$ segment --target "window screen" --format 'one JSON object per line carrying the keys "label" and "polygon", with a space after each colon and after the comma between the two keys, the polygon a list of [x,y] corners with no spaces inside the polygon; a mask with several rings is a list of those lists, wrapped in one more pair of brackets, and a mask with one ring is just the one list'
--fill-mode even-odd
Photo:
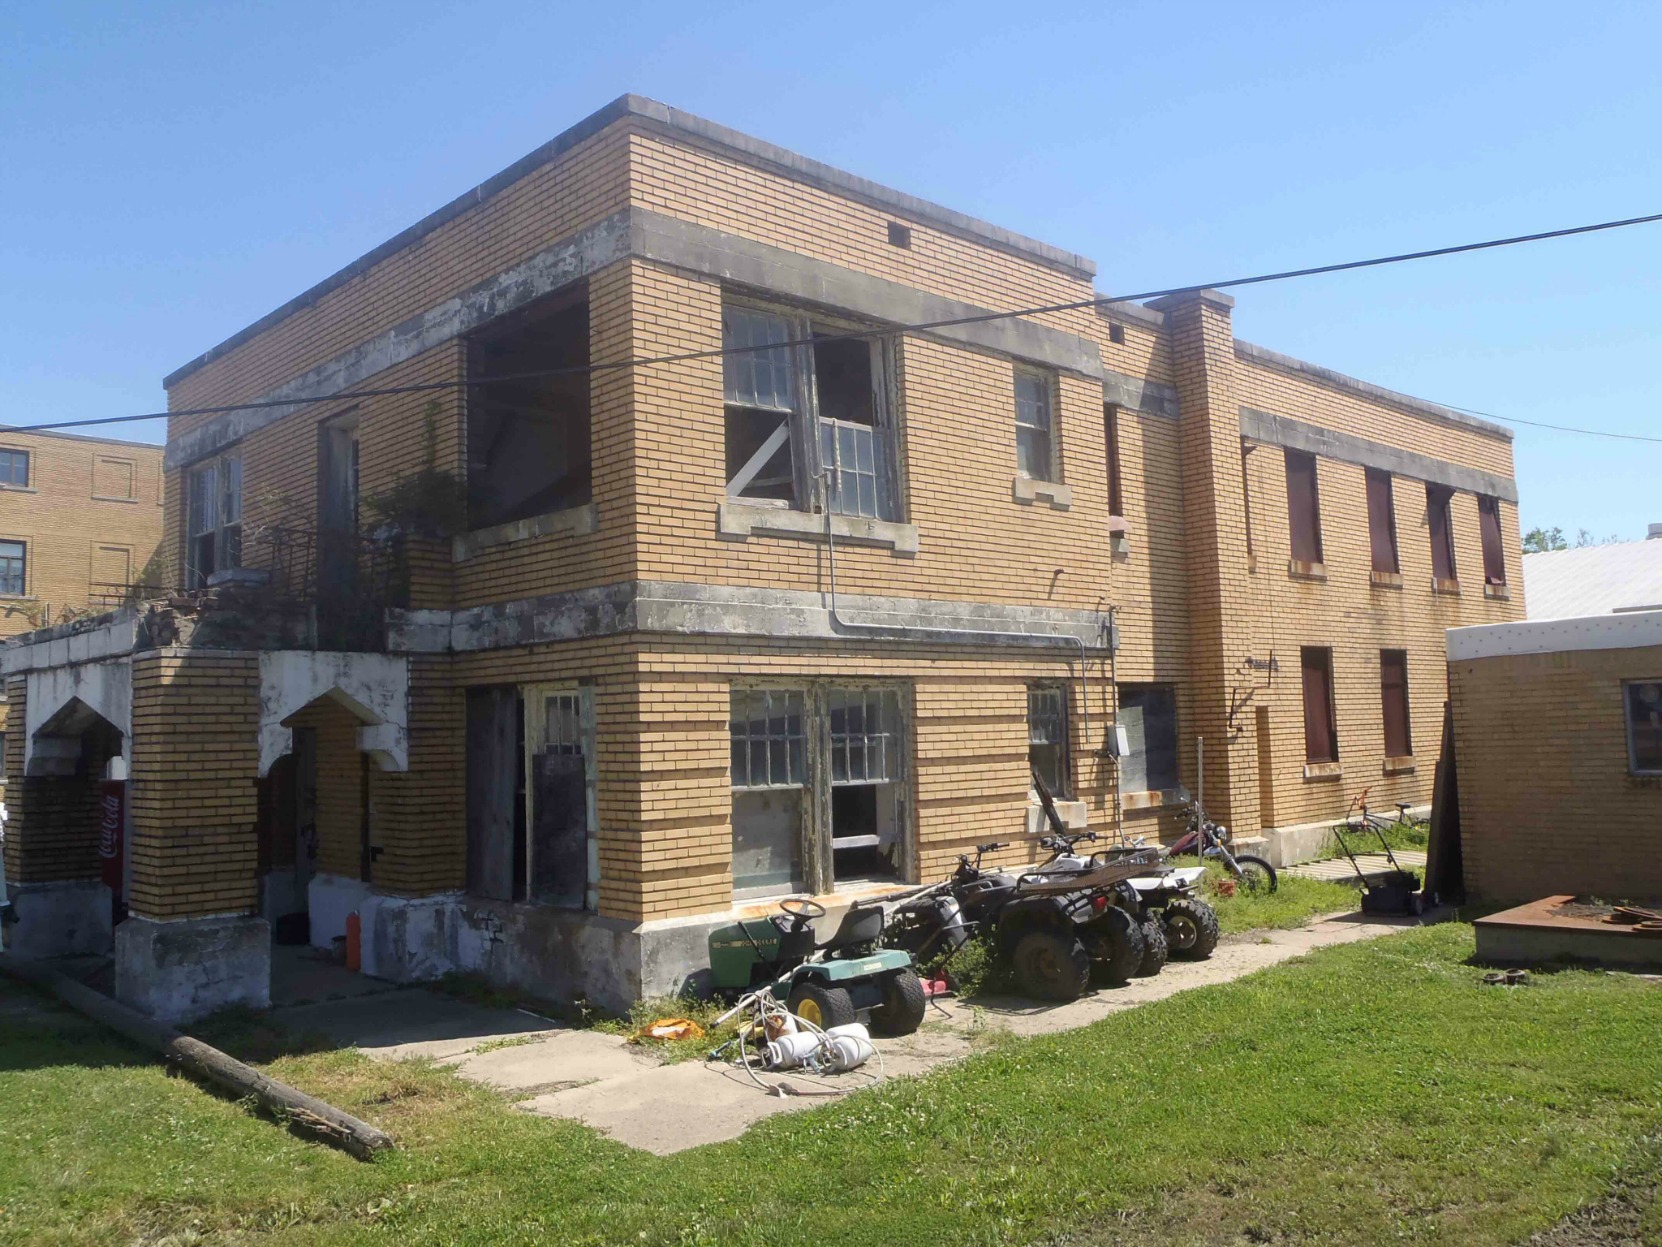
{"label": "window screen", "polygon": [[1052,797],[1058,799],[1071,796],[1071,788],[1066,691],[1057,685],[1034,686],[1028,690],[1029,763]]}
{"label": "window screen", "polygon": [[1285,463],[1292,559],[1300,563],[1319,564],[1323,562],[1320,529],[1316,460],[1312,454],[1288,449],[1285,453]]}
{"label": "window screen", "polygon": [[1178,787],[1178,738],[1175,689],[1172,685],[1122,685],[1119,690],[1119,721],[1126,729],[1129,751],[1120,761],[1120,788],[1122,793],[1169,790]]}
{"label": "window screen", "polygon": [[1369,468],[1366,473],[1366,491],[1372,566],[1374,572],[1392,574],[1400,572],[1396,535],[1392,479],[1391,473]]}
{"label": "window screen", "polygon": [[1302,684],[1306,745],[1306,759],[1308,763],[1330,763],[1338,760],[1333,698],[1332,651],[1326,648],[1304,647],[1301,651]]}
{"label": "window screen", "polygon": [[1018,464],[1019,474],[1033,479],[1049,481],[1054,479],[1054,455],[1052,441],[1051,378],[1046,374],[1017,369],[1015,376],[1015,388]]}
{"label": "window screen", "polygon": [[26,549],[24,543],[12,541],[0,541],[0,595],[23,596],[26,592]]}
{"label": "window screen", "polygon": [[1386,757],[1396,758],[1413,756],[1410,721],[1406,670],[1407,655],[1405,650],[1381,650],[1380,655],[1382,708]]}
{"label": "window screen", "polygon": [[1431,548],[1434,577],[1440,580],[1455,580],[1457,575],[1453,543],[1451,507],[1452,491],[1445,487],[1427,484],[1427,517]]}
{"label": "window screen", "polygon": [[1628,682],[1624,688],[1629,749],[1630,771],[1641,774],[1662,774],[1662,680]]}
{"label": "window screen", "polygon": [[1481,544],[1486,584],[1499,586],[1506,583],[1505,564],[1498,498],[1479,495],[1478,500]]}

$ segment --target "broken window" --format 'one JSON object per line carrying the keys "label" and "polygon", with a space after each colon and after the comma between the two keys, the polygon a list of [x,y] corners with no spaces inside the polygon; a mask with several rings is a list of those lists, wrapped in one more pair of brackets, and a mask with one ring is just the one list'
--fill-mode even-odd
{"label": "broken window", "polygon": [[1389,472],[1367,468],[1365,476],[1372,570],[1384,574],[1394,574],[1400,572],[1396,536],[1392,476]]}
{"label": "broken window", "polygon": [[839,336],[847,331],[780,310],[728,303],[723,310],[724,366],[725,440],[728,496],[753,501],[771,501],[806,510],[818,500],[817,482],[824,479],[826,505],[832,513],[884,519],[896,519],[892,437],[887,408],[883,345],[880,341]]}
{"label": "broken window", "polygon": [[1431,548],[1434,579],[1453,582],[1457,576],[1453,537],[1451,506],[1453,490],[1442,486],[1427,484],[1427,517]]}
{"label": "broken window", "polygon": [[1406,668],[1408,655],[1404,649],[1380,651],[1382,708],[1385,751],[1388,758],[1410,758],[1413,753],[1411,734]]}
{"label": "broken window", "polygon": [[1662,774],[1662,680],[1644,680],[1624,683],[1624,694],[1630,771],[1635,774]]}
{"label": "broken window", "polygon": [[1066,690],[1062,686],[1048,684],[1028,687],[1027,708],[1030,768],[1054,799],[1065,799],[1072,795]]}
{"label": "broken window", "polygon": [[1322,764],[1337,762],[1338,758],[1334,702],[1331,648],[1301,647],[1302,690],[1307,763]]}
{"label": "broken window", "polygon": [[188,478],[188,525],[187,574],[190,587],[199,588],[207,585],[213,574],[242,566],[242,466],[240,452],[232,452],[191,469]]}
{"label": "broken window", "polygon": [[1022,476],[1041,481],[1054,481],[1057,477],[1053,441],[1053,378],[1047,373],[1018,366],[1014,374],[1018,473]]}
{"label": "broken window", "polygon": [[1316,456],[1305,452],[1287,449],[1284,453],[1292,561],[1308,565],[1319,565],[1323,563],[1317,480]]}
{"label": "broken window", "polygon": [[1499,499],[1492,496],[1478,495],[1481,546],[1486,584],[1500,586],[1506,583],[1504,551],[1500,518]]}
{"label": "broken window", "polygon": [[25,543],[18,541],[0,541],[0,595],[20,597],[26,595],[27,579],[27,553]]}
{"label": "broken window", "polygon": [[893,688],[841,688],[818,685],[797,689],[734,689],[731,695],[730,729],[734,890],[739,897],[798,891],[824,891],[849,881],[903,878],[908,868],[905,798],[906,766],[900,691]]}
{"label": "broken window", "polygon": [[555,296],[506,317],[468,341],[469,378],[486,381],[469,387],[467,405],[468,516],[471,528],[485,528],[589,504],[592,496],[590,381],[585,369],[590,360],[587,289]]}
{"label": "broken window", "polygon": [[0,450],[0,486],[27,487],[30,482],[30,455],[28,451],[13,449]]}
{"label": "broken window", "polygon": [[1120,793],[1167,791],[1178,787],[1178,738],[1175,687],[1168,684],[1120,685],[1118,692],[1118,716],[1127,733],[1128,752],[1119,760]]}

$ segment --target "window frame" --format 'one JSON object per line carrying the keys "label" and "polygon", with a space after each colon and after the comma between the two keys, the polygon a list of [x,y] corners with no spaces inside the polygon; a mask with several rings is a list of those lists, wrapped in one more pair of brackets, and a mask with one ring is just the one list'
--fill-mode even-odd
{"label": "window frame", "polygon": [[[31,596],[29,592],[29,541],[21,538],[0,538],[0,550],[15,545],[19,552],[15,557],[18,567],[16,575],[18,586],[17,592],[10,591],[9,584],[11,577],[11,572],[0,573],[0,597],[13,598],[27,598]],[[14,556],[7,554],[0,554],[0,566],[14,561]]]}
{"label": "window frame", "polygon": [[[15,447],[0,447],[0,461],[9,460],[5,472],[0,475],[0,488],[21,489],[31,489],[34,462],[32,451]],[[12,479],[18,460],[21,460],[24,479],[20,482]]]}
{"label": "window frame", "polygon": [[[599,853],[597,795],[598,771],[593,686],[581,682],[568,681],[520,686],[521,695],[525,837],[525,903],[596,913],[599,905]],[[584,758],[585,820],[586,851],[581,904],[571,904],[549,899],[537,892],[536,855],[537,782],[534,761],[538,754],[551,751]],[[550,701],[571,702],[576,740],[553,740],[548,730]]]}
{"label": "window frame", "polygon": [[1503,588],[1507,583],[1503,530],[1500,514],[1500,500],[1497,496],[1478,494],[1477,499],[1479,518],[1480,543],[1485,585]]}
{"label": "window frame", "polygon": [[[1386,759],[1408,758],[1414,756],[1412,729],[1411,693],[1408,672],[1408,651],[1404,648],[1382,648],[1380,652],[1380,677],[1382,720],[1382,741]],[[1391,698],[1394,692],[1400,699],[1402,741],[1393,742],[1391,728]],[[1395,686],[1388,682],[1387,655],[1400,656],[1400,684]],[[1404,744],[1406,749],[1392,750],[1393,743]]]}
{"label": "window frame", "polygon": [[[1057,435],[1056,434],[1057,378],[1055,371],[1018,362],[1012,365],[1012,399],[1014,411],[1017,475],[1023,478],[1053,484],[1063,484]],[[1044,441],[1045,476],[1036,476],[1022,465],[1022,432],[1042,434]],[[1023,420],[1023,400],[1020,387],[1024,379],[1038,382],[1043,400],[1043,425]]]}
{"label": "window frame", "polygon": [[[1453,499],[1456,492],[1453,488],[1428,482],[1426,486],[1427,494],[1427,524],[1432,562],[1432,573],[1435,581],[1457,583],[1459,575],[1454,538]],[[1438,567],[1440,550],[1446,562],[1447,575],[1441,574]]]}
{"label": "window frame", "polygon": [[[1340,763],[1341,755],[1337,731],[1336,708],[1336,686],[1334,652],[1331,646],[1300,646],[1301,672],[1301,696],[1305,741],[1305,766],[1331,766]],[[1325,684],[1325,720],[1327,733],[1331,746],[1329,757],[1315,757],[1315,741],[1312,735],[1310,674],[1312,669],[1311,655],[1321,655]]]}
{"label": "window frame", "polygon": [[[195,463],[186,469],[184,519],[186,577],[193,589],[206,587],[212,575],[242,567],[243,476],[241,447],[234,447],[222,453]],[[210,471],[214,474],[214,525],[199,527],[198,490]],[[212,537],[212,567],[204,572],[201,559],[202,542]],[[234,474],[234,495],[229,483]],[[234,551],[234,559],[226,557],[228,551]]]}
{"label": "window frame", "polygon": [[[1365,491],[1369,526],[1371,571],[1383,575],[1401,575],[1401,563],[1394,500],[1394,476],[1388,469],[1365,468]],[[1389,566],[1380,566],[1381,544],[1388,548]],[[1376,501],[1382,501],[1382,506],[1376,507]]]}
{"label": "window frame", "polygon": [[1120,437],[1120,418],[1121,406],[1116,403],[1104,403],[1105,430],[1108,482],[1108,498],[1109,516],[1124,519],[1125,514]]}
{"label": "window frame", "polygon": [[[872,327],[827,314],[730,293],[722,298],[722,339],[724,348],[730,345],[728,317],[732,313],[773,317],[783,323],[784,335],[776,346],[790,369],[787,405],[739,401],[734,389],[735,372],[749,352],[723,356],[724,446],[726,425],[736,411],[778,414],[781,425],[724,481],[724,499],[729,502],[892,522],[904,522],[905,508],[899,429],[895,350],[891,335],[876,335],[864,341],[869,352],[873,422],[867,425],[822,414],[814,338],[872,332]],[[745,494],[757,473],[775,458],[783,447],[790,450],[792,479],[790,500]],[[846,443],[859,444],[863,434],[869,438],[873,463],[867,473],[857,463],[845,473],[841,456]],[[872,506],[869,513],[858,505],[862,490],[854,486],[855,507],[843,506],[847,478],[871,477]],[[776,383],[772,397],[781,397]]]}
{"label": "window frame", "polygon": [[[1033,757],[1035,748],[1057,748],[1057,784],[1050,788],[1050,797],[1056,801],[1070,801],[1075,799],[1074,763],[1071,734],[1072,724],[1070,689],[1068,685],[1058,681],[1030,681],[1026,686],[1026,723],[1030,774],[1039,768]],[[1042,711],[1043,718],[1053,725],[1058,735],[1056,740],[1035,740],[1038,718],[1035,707],[1036,699],[1054,702],[1054,709]],[[1039,794],[1030,779],[1030,796],[1036,800]]]}
{"label": "window frame", "polygon": [[[1181,749],[1182,735],[1177,683],[1167,681],[1121,683],[1115,688],[1117,722],[1123,723],[1130,703],[1143,712],[1141,756],[1143,760],[1144,788],[1127,787],[1124,779],[1126,763],[1124,758],[1120,759],[1118,772],[1122,801],[1129,793],[1173,791],[1181,785]],[[1148,694],[1159,694],[1169,700],[1171,727],[1170,745],[1171,755],[1171,785],[1154,785],[1150,780],[1148,760],[1151,754],[1147,724]],[[1134,748],[1125,757],[1130,757],[1140,752]]]}
{"label": "window frame", "polygon": [[[1325,566],[1321,516],[1318,455],[1290,447],[1283,447],[1289,533],[1289,554],[1293,562],[1313,567]],[[1299,473],[1306,462],[1309,468],[1308,481],[1309,494],[1308,503],[1310,529],[1307,541],[1301,541],[1300,522],[1303,499],[1295,499],[1295,464],[1300,464]]]}
{"label": "window frame", "polygon": [[1635,777],[1651,778],[1662,777],[1662,742],[1658,747],[1657,765],[1641,767],[1636,736],[1635,690],[1641,686],[1654,685],[1662,690],[1662,674],[1654,678],[1625,679],[1621,681],[1624,733],[1627,750],[1628,773]]}

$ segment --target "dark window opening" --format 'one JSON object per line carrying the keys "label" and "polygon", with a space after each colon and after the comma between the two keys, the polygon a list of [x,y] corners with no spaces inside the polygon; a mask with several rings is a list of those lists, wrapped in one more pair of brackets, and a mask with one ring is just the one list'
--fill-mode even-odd
{"label": "dark window opening", "polygon": [[912,231],[908,226],[895,222],[889,222],[887,228],[888,240],[891,245],[906,249],[911,248],[912,238]]}
{"label": "dark window opening", "polygon": [[1478,495],[1481,545],[1486,584],[1498,586],[1506,584],[1505,560],[1500,517],[1499,499],[1492,496]]}
{"label": "dark window opening", "polygon": [[475,530],[588,504],[592,497],[590,385],[588,374],[576,372],[553,376],[522,375],[588,365],[590,357],[589,314],[586,294],[554,297],[553,303],[533,306],[474,336],[468,344],[468,367],[471,378],[518,377],[469,387],[467,403],[467,450],[469,523]]}
{"label": "dark window opening", "polygon": [[22,450],[0,450],[0,485],[8,485],[16,487],[25,487],[29,486],[30,453]]}
{"label": "dark window opening", "polygon": [[899,878],[904,870],[899,696],[894,689],[830,689],[828,696],[830,758],[832,881]]}
{"label": "dark window opening", "polygon": [[1122,345],[1125,341],[1125,330],[1124,326],[1117,323],[1110,323],[1109,328],[1109,338],[1111,343],[1117,345]]}
{"label": "dark window opening", "polygon": [[20,597],[26,595],[27,581],[27,552],[24,542],[4,541],[0,543],[0,595]]}
{"label": "dark window opening", "polygon": [[1072,798],[1072,786],[1067,697],[1066,689],[1057,685],[1041,685],[1028,688],[1028,715],[1029,761],[1031,769],[1054,799]]}
{"label": "dark window opening", "polygon": [[1318,565],[1323,563],[1317,479],[1317,467],[1315,455],[1288,449],[1284,451],[1292,560],[1303,564]]}
{"label": "dark window opening", "polygon": [[1119,407],[1115,404],[1105,404],[1105,427],[1110,515],[1124,518],[1124,508],[1121,467],[1119,428]]}
{"label": "dark window opening", "polygon": [[1179,784],[1178,757],[1178,733],[1175,687],[1171,685],[1121,685],[1119,689],[1119,722],[1125,727],[1129,749],[1119,763],[1120,793],[1163,791],[1177,788]]}
{"label": "dark window opening", "polygon": [[318,568],[320,584],[331,592],[351,594],[357,588],[359,514],[359,428],[356,413],[319,425],[319,499]]}
{"label": "dark window opening", "polygon": [[1242,438],[1241,446],[1242,504],[1246,552],[1250,560],[1255,557],[1255,546],[1253,534],[1251,503],[1250,468],[1249,459],[1255,445]]}
{"label": "dark window opening", "polygon": [[214,574],[242,566],[242,465],[240,453],[231,453],[192,469],[188,474],[187,537],[187,576],[191,588],[205,587]]}
{"label": "dark window opening", "polygon": [[1636,774],[1662,774],[1662,679],[1628,682],[1624,688],[1630,771]]}
{"label": "dark window opening", "polygon": [[1381,650],[1380,655],[1382,704],[1385,752],[1390,759],[1413,756],[1407,681],[1407,655],[1405,650]]}
{"label": "dark window opening", "polygon": [[506,901],[522,899],[525,890],[526,836],[524,772],[523,705],[518,689],[512,687],[477,687],[466,690],[466,786],[467,820],[466,887],[470,895]]}
{"label": "dark window opening", "polygon": [[1457,575],[1453,538],[1451,506],[1453,491],[1445,487],[1427,484],[1427,519],[1430,539],[1434,577],[1439,580],[1454,581]]}
{"label": "dark window opening", "polygon": [[1331,648],[1303,647],[1301,651],[1302,687],[1307,763],[1323,764],[1338,762],[1337,736],[1335,717]]}
{"label": "dark window opening", "polygon": [[1396,575],[1400,570],[1396,534],[1392,477],[1389,472],[1369,468],[1366,472],[1366,489],[1372,568],[1374,572]]}

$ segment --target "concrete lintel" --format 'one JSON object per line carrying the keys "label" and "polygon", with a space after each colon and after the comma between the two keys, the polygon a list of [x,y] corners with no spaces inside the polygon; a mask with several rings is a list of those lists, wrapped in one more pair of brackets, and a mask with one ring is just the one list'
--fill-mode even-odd
{"label": "concrete lintel", "polygon": [[[1451,663],[1498,657],[1584,651],[1662,648],[1662,609],[1578,618],[1532,620],[1446,629],[1448,659]],[[1639,678],[1658,674],[1662,661],[1653,661],[1633,674]]]}
{"label": "concrete lintel", "polygon": [[1257,441],[1289,448],[1478,494],[1485,494],[1516,503],[1520,495],[1514,478],[1460,465],[1304,422],[1242,406],[1239,411],[1242,436]]}
{"label": "concrete lintel", "polygon": [[1508,441],[1514,439],[1513,431],[1505,426],[1422,399],[1382,387],[1236,338],[1234,345],[1236,357],[1253,363],[1286,371],[1334,388],[1350,391],[1372,401],[1388,403],[1411,413]]}
{"label": "concrete lintel", "polygon": [[292,731],[283,721],[319,698],[327,697],[349,711],[360,722],[359,745],[384,771],[408,770],[408,659],[382,654],[294,650],[260,652],[259,775],[265,776],[273,763],[292,749]]}
{"label": "concrete lintel", "polygon": [[7,889],[17,922],[4,928],[6,950],[13,956],[28,959],[107,954],[111,947],[112,923],[112,900],[109,888],[97,880],[69,880],[10,884]]}
{"label": "concrete lintel", "polygon": [[1179,414],[1179,395],[1175,386],[1104,369],[1103,378],[1104,402],[1142,413],[1176,419]]}
{"label": "concrete lintel", "polygon": [[[754,535],[825,541],[826,516],[784,507],[730,500],[718,505],[717,530],[721,536],[742,539]],[[832,515],[830,521],[835,540],[860,544],[891,547],[897,554],[915,554],[919,548],[919,529],[914,525],[858,516]]]}
{"label": "concrete lintel", "polygon": [[270,1006],[270,927],[263,919],[245,915],[228,915],[161,922],[134,914],[115,929],[115,997],[119,1001],[151,1017],[170,1022],[190,1021],[234,1004],[261,1010]]}

